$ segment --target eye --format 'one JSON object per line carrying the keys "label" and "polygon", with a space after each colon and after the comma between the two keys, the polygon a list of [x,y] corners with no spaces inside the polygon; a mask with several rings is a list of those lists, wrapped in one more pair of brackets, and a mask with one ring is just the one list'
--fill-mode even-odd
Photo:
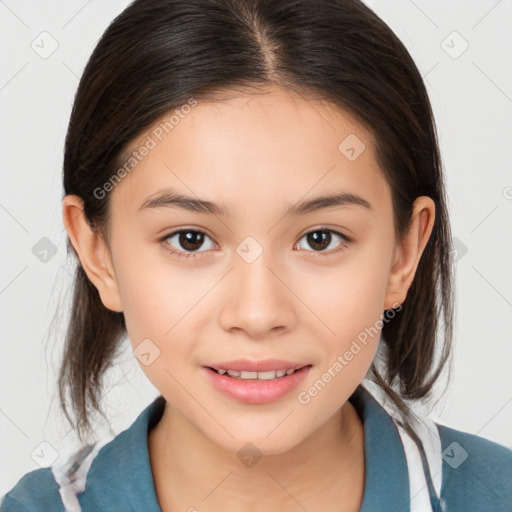
{"label": "eye", "polygon": [[[338,252],[346,248],[352,241],[352,239],[334,230],[324,227],[320,227],[308,232],[301,237],[301,240],[305,238],[308,244],[315,249],[314,254],[315,257],[320,256],[328,256]],[[328,249],[336,239],[340,239],[341,242],[336,249],[327,251]],[[300,246],[300,241],[295,244],[294,248]]]}
{"label": "eye", "polygon": [[[203,245],[205,238],[211,239],[206,233],[200,230],[192,229],[183,229],[174,232],[166,236],[160,240],[164,245],[164,248],[169,252],[179,257],[190,258],[198,257],[194,254],[185,252],[185,251],[204,252],[196,250]],[[166,241],[174,239],[176,240],[173,242],[185,250],[183,250]],[[214,242],[213,245],[215,247]]]}

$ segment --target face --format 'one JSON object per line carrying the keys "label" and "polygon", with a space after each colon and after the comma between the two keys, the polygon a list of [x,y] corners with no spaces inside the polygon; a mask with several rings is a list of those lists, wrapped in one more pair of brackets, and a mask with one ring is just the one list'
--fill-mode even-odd
{"label": "face", "polygon": [[[398,305],[390,291],[391,275],[396,254],[391,192],[376,163],[372,136],[347,114],[319,101],[308,101],[278,89],[267,89],[266,94],[241,95],[214,102],[200,102],[179,118],[179,123],[159,140],[153,127],[132,146],[135,151],[151,138],[155,145],[110,193],[111,208],[110,257],[114,277],[109,294],[103,289],[102,301],[114,310],[114,295],[125,317],[130,341],[145,374],[181,418],[223,448],[236,451],[249,440],[267,455],[284,451],[306,439],[338,411],[365,376],[377,349],[384,309]],[[286,388],[267,380],[269,392],[262,391],[262,379],[250,392],[245,382],[238,395],[220,390],[213,382],[226,382],[207,368],[238,359],[256,361],[278,358],[307,368]],[[215,212],[186,209],[174,203],[150,205],[165,189],[218,205]],[[349,194],[355,199],[336,204],[309,203],[318,197]],[[318,208],[297,208],[305,202]]]}

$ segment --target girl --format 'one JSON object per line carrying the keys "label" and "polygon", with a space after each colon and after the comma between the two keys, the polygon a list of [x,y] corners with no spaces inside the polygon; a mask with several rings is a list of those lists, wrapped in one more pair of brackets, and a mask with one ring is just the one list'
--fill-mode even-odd
{"label": "girl", "polygon": [[102,378],[127,334],[140,366],[160,394],[123,433],[86,444],[64,463],[27,473],[4,498],[1,512],[20,511],[295,511],[504,511],[512,508],[512,453],[502,445],[431,422],[413,412],[412,404],[428,399],[450,355],[453,315],[452,248],[442,169],[431,106],[421,76],[406,49],[384,22],[358,0],[136,0],[111,23],[91,56],[78,87],[65,144],[63,218],[77,265],[73,304],[59,384],[64,411],[83,441],[91,435],[90,415],[99,408]]}

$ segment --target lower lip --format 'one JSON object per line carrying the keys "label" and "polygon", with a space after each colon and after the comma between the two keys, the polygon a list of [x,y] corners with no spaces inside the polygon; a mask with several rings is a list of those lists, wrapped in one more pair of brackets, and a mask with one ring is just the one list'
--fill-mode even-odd
{"label": "lower lip", "polygon": [[242,402],[252,404],[260,404],[272,402],[277,400],[291,391],[299,385],[305,378],[311,368],[311,365],[304,367],[290,375],[286,375],[282,377],[269,380],[256,380],[258,379],[247,380],[221,375],[207,367],[202,367],[206,372],[208,377],[215,388],[230,397]]}

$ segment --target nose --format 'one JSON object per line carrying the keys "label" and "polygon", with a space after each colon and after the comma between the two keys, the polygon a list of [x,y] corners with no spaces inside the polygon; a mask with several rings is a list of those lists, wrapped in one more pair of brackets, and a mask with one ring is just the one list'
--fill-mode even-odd
{"label": "nose", "polygon": [[225,293],[225,299],[220,312],[219,320],[223,329],[233,333],[240,331],[252,339],[264,339],[294,328],[297,318],[294,305],[294,295],[286,283],[286,277],[277,264],[272,262],[265,251],[256,260],[249,263],[242,258],[237,257],[233,268],[227,277],[227,285]]}

